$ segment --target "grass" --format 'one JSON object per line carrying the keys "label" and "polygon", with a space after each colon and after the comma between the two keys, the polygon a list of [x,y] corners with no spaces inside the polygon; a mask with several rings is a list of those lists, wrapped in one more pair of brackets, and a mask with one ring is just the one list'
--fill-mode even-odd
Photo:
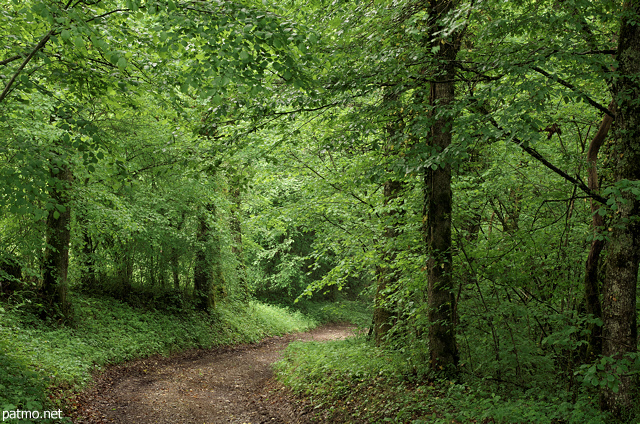
{"label": "grass", "polygon": [[[0,407],[3,411],[22,410],[41,410],[62,408],[58,396],[53,396],[54,391],[78,391],[91,380],[93,372],[107,365],[157,354],[165,355],[193,348],[205,348],[258,341],[266,337],[310,329],[317,325],[315,321],[297,312],[255,302],[245,305],[222,304],[211,314],[193,311],[173,314],[154,310],[141,310],[109,298],[96,298],[76,295],[72,298],[76,317],[74,326],[60,327],[43,324],[39,319],[20,309],[0,308]],[[39,424],[48,420],[38,420]]]}
{"label": "grass", "polygon": [[571,395],[560,390],[556,393],[543,393],[532,391],[504,395],[493,385],[486,382],[478,384],[457,384],[447,381],[430,381],[415,374],[413,365],[402,354],[385,351],[372,345],[363,337],[325,343],[292,343],[285,352],[285,356],[276,366],[277,377],[312,408],[319,422],[444,424],[457,423],[478,423],[597,424],[609,422],[608,416],[600,412],[595,401],[587,396],[580,396],[572,402]]}
{"label": "grass", "polygon": [[356,325],[361,328],[367,328],[371,323],[372,311],[371,304],[360,300],[340,300],[331,302],[329,301],[312,301],[303,299],[292,305],[293,310],[299,311],[320,323],[335,322],[348,322]]}

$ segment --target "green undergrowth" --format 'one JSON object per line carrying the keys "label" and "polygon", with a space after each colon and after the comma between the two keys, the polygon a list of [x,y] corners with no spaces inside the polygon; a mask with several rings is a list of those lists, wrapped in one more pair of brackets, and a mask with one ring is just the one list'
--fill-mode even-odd
{"label": "green undergrowth", "polygon": [[[313,328],[316,322],[300,313],[256,302],[246,305],[220,304],[212,314],[192,311],[175,314],[153,310],[141,310],[112,299],[77,296],[73,298],[76,325],[66,326],[45,325],[37,318],[21,310],[0,307],[0,407],[3,411],[48,409],[62,407],[53,392],[79,390],[91,380],[92,372],[107,365],[157,354],[165,355],[194,348],[205,348],[242,343],[256,342],[266,337]],[[47,423],[45,419],[37,423]]]}
{"label": "green undergrowth", "polygon": [[309,301],[303,300],[293,304],[293,309],[301,312],[306,316],[310,317],[316,321],[321,323],[334,322],[348,322],[356,325],[362,328],[368,327],[371,323],[372,312],[371,307],[371,302],[355,301],[351,300],[327,301]]}
{"label": "green undergrowth", "polygon": [[562,392],[552,394],[532,391],[518,393],[512,392],[506,397],[490,383],[456,384],[446,381],[431,381],[416,377],[413,366],[400,354],[387,352],[372,345],[363,337],[324,343],[292,343],[285,352],[285,356],[276,366],[277,377],[306,403],[315,414],[315,419],[320,422],[377,423],[449,424],[454,423],[499,423],[598,424],[607,422],[607,416],[599,411],[596,402],[586,396],[578,397],[576,401],[572,401],[570,394]]}

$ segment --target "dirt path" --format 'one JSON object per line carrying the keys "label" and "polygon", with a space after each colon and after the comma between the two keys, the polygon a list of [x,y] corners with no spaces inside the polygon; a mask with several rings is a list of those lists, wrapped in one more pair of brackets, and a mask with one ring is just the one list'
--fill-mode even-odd
{"label": "dirt path", "polygon": [[283,349],[293,340],[332,340],[347,337],[353,333],[353,326],[332,324],[309,332],[271,338],[255,345],[245,345],[228,348],[187,352],[169,358],[155,357],[129,363],[111,368],[98,378],[94,387],[77,398],[75,423],[172,424],[182,423],[205,424],[234,423],[308,423],[304,412],[296,409],[274,382],[271,364],[278,360]]}

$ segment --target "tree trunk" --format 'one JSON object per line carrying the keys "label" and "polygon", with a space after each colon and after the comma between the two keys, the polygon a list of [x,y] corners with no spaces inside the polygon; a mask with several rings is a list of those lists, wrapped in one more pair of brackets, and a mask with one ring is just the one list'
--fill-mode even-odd
{"label": "tree trunk", "polygon": [[171,259],[170,257],[171,264],[171,268],[173,280],[173,287],[177,292],[180,288],[179,264],[179,257],[178,250],[172,246],[171,251]]}
{"label": "tree trunk", "polygon": [[[169,260],[170,262],[173,281],[173,287],[176,291],[180,290],[180,271],[179,267],[180,263],[180,255],[179,250],[174,246],[176,245],[172,243],[170,250]],[[180,216],[180,220],[175,224],[176,233],[180,232],[185,221],[186,212],[183,211]],[[171,228],[175,226],[170,224]]]}
{"label": "tree trunk", "polygon": [[[596,212],[600,207],[591,199],[592,224],[594,236],[585,266],[585,278],[584,282],[585,292],[585,310],[586,314],[598,319],[602,319],[602,306],[600,298],[600,291],[598,274],[599,258],[605,244],[601,234],[601,229],[604,225],[604,218]],[[598,131],[592,140],[587,150],[588,182],[588,187],[596,193],[599,189],[597,169],[597,155],[606,138],[613,120],[610,116],[605,114],[602,120]],[[589,338],[586,350],[582,356],[584,361],[591,361],[602,353],[602,327],[591,322],[588,326],[589,332]],[[615,112],[615,102],[612,101],[609,107],[610,111]]]}
{"label": "tree trunk", "polygon": [[[437,373],[443,372],[447,375],[456,375],[459,356],[455,335],[455,319],[456,303],[452,278],[452,254],[451,219],[452,207],[451,166],[446,160],[434,169],[429,169],[426,173],[425,180],[427,220],[426,233],[427,250],[429,339],[430,368]],[[430,114],[433,119],[429,143],[441,153],[448,148],[452,139],[452,128],[454,117],[449,108],[455,97],[454,86],[455,71],[454,62],[460,47],[461,32],[457,31],[448,40],[435,37],[430,41],[433,50],[438,47],[435,59],[437,66],[430,85]],[[429,2],[429,15],[433,17],[432,34],[443,34],[442,28],[434,21],[448,14],[454,8],[454,2],[445,0]]]}
{"label": "tree trunk", "polygon": [[238,282],[242,297],[245,301],[249,299],[249,290],[246,275],[246,268],[243,247],[241,221],[241,190],[239,184],[231,190],[232,202],[233,206],[230,226],[234,240],[234,244],[232,247],[232,252],[235,256],[238,263],[236,270],[238,277]]}
{"label": "tree trunk", "polygon": [[[49,316],[60,314],[65,318],[69,318],[70,310],[70,305],[67,299],[67,274],[69,261],[70,225],[71,217],[69,197],[69,191],[72,180],[72,173],[69,165],[65,163],[60,168],[52,166],[51,177],[52,175],[51,196],[52,201],[56,206],[48,215],[46,223],[47,231],[44,259],[42,292],[47,310],[44,313]],[[57,209],[58,205],[64,210]]]}
{"label": "tree trunk", "polygon": [[[392,319],[397,316],[395,308],[395,303],[391,298],[397,290],[397,286],[398,277],[397,272],[393,270],[392,266],[397,255],[397,249],[395,245],[395,239],[398,235],[398,216],[400,212],[393,207],[382,216],[387,221],[383,239],[383,249],[381,263],[376,269],[377,277],[377,288],[374,303],[373,321],[375,342],[377,346],[381,345],[393,326]],[[402,182],[392,179],[385,183],[384,188],[384,202],[387,207],[397,200],[403,188]]]}
{"label": "tree trunk", "polygon": [[[393,327],[392,319],[397,316],[395,302],[391,299],[397,290],[397,284],[398,276],[392,267],[397,255],[396,238],[398,234],[398,221],[400,212],[395,204],[403,189],[403,183],[391,175],[390,179],[385,182],[383,191],[384,205],[388,208],[382,215],[385,227],[382,240],[382,249],[380,261],[380,265],[376,267],[377,287],[374,301],[373,322],[373,333],[376,346],[381,346],[389,332]],[[394,145],[398,145],[398,132],[402,130],[402,118],[398,116],[390,121],[386,126],[386,138],[385,155],[393,155]],[[398,100],[398,95],[388,89],[385,93],[383,101],[392,110],[398,109],[392,104]]]}
{"label": "tree trunk", "polygon": [[194,269],[194,297],[196,307],[201,310],[206,310],[214,306],[213,292],[212,287],[212,269],[210,245],[210,234],[211,230],[208,221],[208,212],[213,209],[213,205],[209,205],[199,216],[199,225],[196,239],[198,243],[198,248],[196,255]]}
{"label": "tree trunk", "polygon": [[123,299],[131,292],[133,276],[133,259],[134,247],[132,241],[124,240],[120,243],[118,250],[119,254],[117,260],[116,277],[115,277],[118,284],[119,296]]}
{"label": "tree trunk", "polygon": [[[97,279],[95,265],[95,255],[96,247],[92,237],[90,235],[88,230],[85,227],[82,231],[83,238],[82,259],[84,263],[82,267],[81,282],[82,286],[87,289],[92,290],[97,289]],[[86,223],[86,219],[82,221]]]}
{"label": "tree trunk", "polygon": [[[628,190],[623,189],[620,194],[624,202],[618,202],[618,210],[614,217],[613,229],[608,246],[607,271],[603,289],[603,355],[621,360],[626,354],[637,351],[636,294],[638,267],[640,256],[640,224],[636,218],[640,215],[640,202],[637,195]],[[613,86],[614,96],[618,109],[616,119],[619,131],[618,138],[611,154],[616,163],[615,175],[617,182],[626,180],[633,184],[640,183],[640,85],[637,80],[640,73],[640,27],[637,23],[640,19],[640,0],[633,0],[625,2],[617,51],[618,77]],[[602,407],[617,414],[632,407],[632,394],[636,389],[635,378],[625,375],[620,377],[620,383],[617,392],[604,387],[601,394]]]}

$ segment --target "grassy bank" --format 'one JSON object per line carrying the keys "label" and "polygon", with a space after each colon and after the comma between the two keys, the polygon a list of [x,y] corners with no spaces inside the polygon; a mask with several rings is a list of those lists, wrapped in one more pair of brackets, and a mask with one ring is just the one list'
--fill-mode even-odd
{"label": "grassy bank", "polygon": [[[91,380],[91,373],[106,365],[157,354],[165,354],[195,348],[205,348],[257,341],[265,337],[310,329],[316,325],[315,321],[299,313],[259,303],[251,303],[245,306],[221,304],[212,314],[193,311],[173,313],[137,309],[113,299],[75,296],[73,300],[77,324],[64,327],[44,324],[37,318],[23,310],[0,306],[0,407],[3,411],[24,410],[44,410],[62,407],[52,394],[54,390],[72,391],[80,389]],[[47,420],[37,420],[43,424]]]}
{"label": "grassy bank", "polygon": [[310,301],[303,298],[301,301],[288,305],[283,305],[289,310],[298,311],[315,321],[319,323],[340,322],[348,322],[362,328],[366,328],[371,324],[372,312],[371,304],[363,301],[342,300],[332,301]]}
{"label": "grassy bank", "polygon": [[429,381],[416,375],[414,366],[400,353],[389,353],[371,345],[364,337],[324,343],[292,343],[288,348],[283,359],[275,366],[280,380],[309,405],[319,422],[338,423],[380,423],[384,422],[421,424],[482,423],[598,424],[608,422],[608,416],[599,412],[596,401],[587,395],[579,396],[574,402],[572,394],[560,391],[552,393],[535,390],[518,392],[513,390],[507,391],[490,382],[467,382],[463,384]]}

